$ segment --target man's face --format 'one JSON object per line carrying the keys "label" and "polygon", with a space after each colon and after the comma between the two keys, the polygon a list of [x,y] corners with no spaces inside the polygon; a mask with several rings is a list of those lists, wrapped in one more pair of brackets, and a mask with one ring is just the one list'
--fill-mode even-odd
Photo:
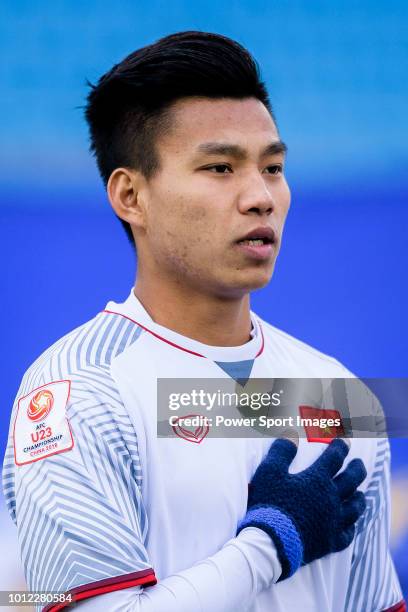
{"label": "man's face", "polygon": [[[238,297],[267,284],[271,277],[279,249],[283,227],[290,203],[290,192],[283,174],[284,153],[275,124],[264,105],[253,97],[242,100],[228,99],[186,98],[173,104],[172,128],[158,139],[156,147],[160,161],[160,169],[145,185],[140,195],[146,206],[146,226],[142,236],[138,236],[137,245],[140,263],[147,257],[150,269],[154,268],[161,275],[193,289],[221,297]],[[252,241],[242,241],[249,233]]]}

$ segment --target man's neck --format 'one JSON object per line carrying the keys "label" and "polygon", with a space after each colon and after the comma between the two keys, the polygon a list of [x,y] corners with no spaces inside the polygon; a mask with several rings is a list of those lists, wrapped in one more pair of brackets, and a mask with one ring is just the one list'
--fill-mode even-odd
{"label": "man's neck", "polygon": [[236,299],[223,299],[197,292],[189,288],[182,288],[178,284],[152,283],[145,282],[138,277],[135,284],[134,293],[150,316],[156,323],[187,337],[211,346],[240,346],[250,340],[251,325],[249,299],[248,294]]}

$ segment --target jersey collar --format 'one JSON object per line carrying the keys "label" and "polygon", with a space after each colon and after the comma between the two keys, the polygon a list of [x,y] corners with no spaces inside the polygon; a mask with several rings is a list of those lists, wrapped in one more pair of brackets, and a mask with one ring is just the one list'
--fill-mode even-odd
{"label": "jersey collar", "polygon": [[252,326],[251,339],[243,345],[230,347],[215,346],[207,345],[187,337],[154,322],[134,293],[132,288],[128,297],[123,303],[118,303],[111,301],[107,304],[105,312],[117,314],[125,317],[141,327],[147,332],[152,334],[159,341],[165,342],[173,346],[175,350],[182,350],[198,357],[207,358],[216,361],[229,362],[247,360],[252,360],[257,357],[262,353],[264,346],[264,338],[261,325],[255,314],[251,311],[251,318]]}

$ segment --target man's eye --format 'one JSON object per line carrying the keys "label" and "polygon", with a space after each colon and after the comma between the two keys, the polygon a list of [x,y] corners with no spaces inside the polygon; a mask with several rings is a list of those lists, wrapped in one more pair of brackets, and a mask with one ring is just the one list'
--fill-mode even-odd
{"label": "man's eye", "polygon": [[226,174],[226,173],[231,171],[231,167],[226,164],[218,164],[210,166],[209,166],[203,169],[210,171],[214,173]]}
{"label": "man's eye", "polygon": [[280,164],[277,164],[269,166],[267,168],[269,174],[277,175],[283,172],[283,166]]}

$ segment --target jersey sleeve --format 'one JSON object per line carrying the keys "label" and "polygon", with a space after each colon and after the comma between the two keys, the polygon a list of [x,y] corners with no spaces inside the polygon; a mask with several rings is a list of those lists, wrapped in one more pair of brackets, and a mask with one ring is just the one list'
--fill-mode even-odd
{"label": "jersey sleeve", "polygon": [[357,524],[349,582],[345,608],[345,612],[377,612],[382,611],[405,612],[405,605],[389,548],[390,522],[390,452],[388,439],[380,438],[376,440],[377,448],[372,476],[366,492],[367,508],[366,512]]}
{"label": "jersey sleeve", "polygon": [[[22,559],[28,588],[33,591],[60,592],[70,591],[78,601],[99,594],[130,587],[154,585],[156,580],[145,546],[148,524],[141,494],[142,477],[135,431],[109,372],[101,368],[88,368],[87,372],[70,375],[70,394],[64,409],[72,436],[72,447],[26,463],[17,465],[14,445],[20,432],[14,432],[18,401],[13,411],[9,441],[4,463],[3,486],[9,511],[17,526]],[[25,380],[23,393],[32,390],[36,378]],[[65,606],[48,606],[47,610],[59,610]]]}

